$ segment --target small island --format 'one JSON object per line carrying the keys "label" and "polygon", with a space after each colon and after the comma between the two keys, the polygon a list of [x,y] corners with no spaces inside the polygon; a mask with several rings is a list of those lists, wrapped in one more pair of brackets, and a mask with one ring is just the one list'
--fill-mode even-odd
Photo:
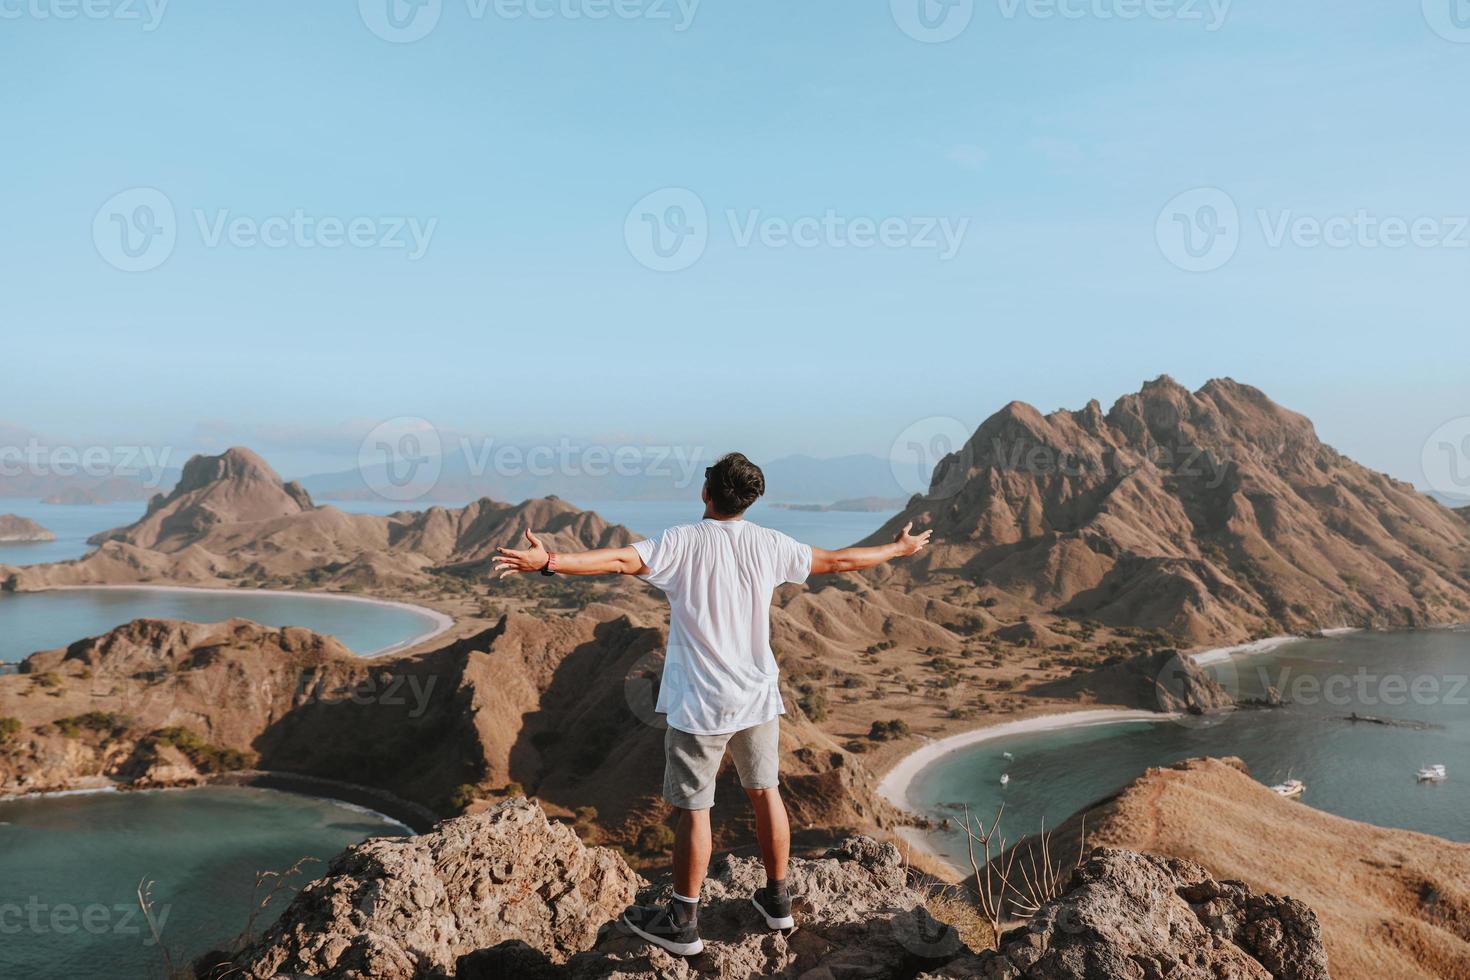
{"label": "small island", "polygon": [[26,543],[55,541],[55,534],[30,519],[12,514],[2,514],[0,518],[0,543]]}
{"label": "small island", "polygon": [[854,512],[877,513],[901,510],[908,502],[908,498],[869,497],[843,500],[828,504],[773,503],[773,508],[806,512]]}
{"label": "small island", "polygon": [[106,504],[114,502],[111,498],[100,492],[76,487],[69,487],[43,498],[42,503],[53,505],[84,506],[93,506]]}

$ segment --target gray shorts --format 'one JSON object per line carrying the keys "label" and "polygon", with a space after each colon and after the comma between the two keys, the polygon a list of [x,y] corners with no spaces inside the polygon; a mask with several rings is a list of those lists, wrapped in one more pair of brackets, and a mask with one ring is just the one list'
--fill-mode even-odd
{"label": "gray shorts", "polygon": [[666,762],[663,796],[670,805],[684,810],[703,810],[713,807],[716,779],[727,745],[733,758],[742,786],[747,789],[769,789],[777,786],[779,771],[779,717],[762,724],[733,733],[714,735],[700,735],[667,728],[665,740]]}

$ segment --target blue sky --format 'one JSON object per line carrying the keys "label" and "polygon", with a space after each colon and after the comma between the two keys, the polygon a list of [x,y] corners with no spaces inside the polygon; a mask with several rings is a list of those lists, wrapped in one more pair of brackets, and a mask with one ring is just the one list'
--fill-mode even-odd
{"label": "blue sky", "polygon": [[[1191,386],[1228,374],[1315,418],[1323,438],[1373,466],[1422,484],[1420,450],[1437,427],[1468,414],[1470,230],[1466,230],[1470,33],[1449,17],[1451,2],[1292,4],[1264,0],[985,0],[927,8],[941,34],[970,21],[943,44],[911,37],[917,0],[775,2],[535,0],[536,18],[518,1],[441,0],[432,29],[415,42],[384,40],[384,0],[332,4],[89,0],[94,15],[63,19],[81,0],[3,0],[0,32],[6,233],[0,237],[0,329],[8,361],[0,421],[65,438],[256,444],[289,470],[322,465],[378,421],[404,415],[505,440],[560,438],[744,447],[754,455],[882,453],[915,421],[938,415],[972,425],[1016,397],[1046,410],[1113,398],[1164,372]],[[173,211],[172,242],[155,268],[125,272],[120,233],[159,228],[159,213],[138,215],[139,188],[160,191]],[[644,213],[665,229],[697,221],[704,249],[675,271],[649,269]],[[1175,226],[1210,244],[1222,201],[1237,212],[1234,230],[1193,258],[1169,235]],[[330,233],[283,231],[293,217],[358,226],[361,244],[326,247]],[[670,187],[693,194],[705,217],[634,205]],[[1394,247],[1383,220],[1419,223],[1416,242]],[[1317,242],[1312,223],[1336,220],[1341,248]],[[891,243],[864,246],[864,229],[886,222]],[[928,229],[963,229],[951,256]],[[785,240],[825,226],[806,248]]]}

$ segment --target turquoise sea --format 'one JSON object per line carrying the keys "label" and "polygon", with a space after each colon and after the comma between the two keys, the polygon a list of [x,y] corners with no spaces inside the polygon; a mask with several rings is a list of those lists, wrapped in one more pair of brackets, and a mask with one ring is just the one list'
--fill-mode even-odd
{"label": "turquoise sea", "polygon": [[[1352,819],[1470,842],[1470,629],[1383,633],[1367,632],[1287,644],[1269,652],[1215,665],[1210,669],[1241,696],[1250,697],[1273,685],[1295,703],[1280,709],[1239,710],[1209,721],[1126,722],[1000,738],[959,749],[936,760],[918,774],[908,790],[909,799],[935,819],[961,819],[960,804],[990,818],[1004,802],[1003,830],[1012,838],[1055,824],[1114,792],[1149,768],[1201,755],[1242,757],[1257,780],[1270,785],[1292,777],[1306,782],[1305,804]],[[956,863],[965,864],[964,837],[957,829],[935,831],[932,843]],[[1417,782],[1416,770],[1433,762],[1447,765],[1450,778],[1439,784]],[[1348,720],[1354,713],[1427,726],[1388,726]]]}
{"label": "turquoise sea", "polygon": [[[260,926],[270,923],[303,883],[323,874],[326,861],[346,846],[371,836],[404,835],[409,830],[385,817],[343,804],[263,789],[212,787],[202,789],[73,795],[0,802],[0,977],[31,980],[165,977],[166,949],[178,968],[202,953],[232,942],[249,920],[252,908],[270,889],[256,890],[257,872],[286,870],[303,857],[314,858],[269,905]],[[163,944],[157,944],[138,910],[137,887],[148,880]]]}

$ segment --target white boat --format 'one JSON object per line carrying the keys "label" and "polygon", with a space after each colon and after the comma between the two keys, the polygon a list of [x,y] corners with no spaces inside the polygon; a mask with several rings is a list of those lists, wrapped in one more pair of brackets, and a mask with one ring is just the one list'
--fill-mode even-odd
{"label": "white boat", "polygon": [[1000,784],[1004,785],[1008,784],[1010,778],[1008,774],[1002,774],[999,779]]}
{"label": "white boat", "polygon": [[1447,777],[1447,771],[1445,765],[1441,764],[1434,764],[1417,770],[1417,779],[1420,781],[1439,782],[1444,781]]}
{"label": "white boat", "polygon": [[1014,757],[1012,753],[1008,751],[1002,752],[1003,758],[1009,759],[1013,759]]}
{"label": "white boat", "polygon": [[1272,791],[1285,798],[1293,798],[1301,796],[1304,792],[1305,786],[1301,780],[1295,779],[1288,779],[1285,782],[1271,786]]}

